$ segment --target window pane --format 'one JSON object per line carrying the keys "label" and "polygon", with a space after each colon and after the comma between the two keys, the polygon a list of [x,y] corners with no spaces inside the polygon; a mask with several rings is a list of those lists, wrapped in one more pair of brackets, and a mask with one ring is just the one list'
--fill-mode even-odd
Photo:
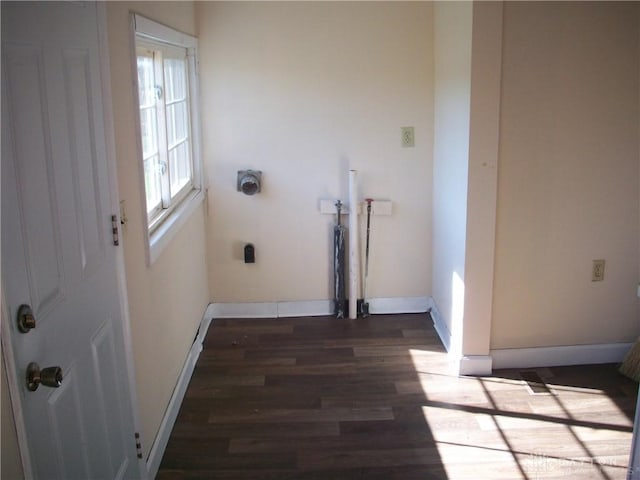
{"label": "window pane", "polygon": [[167,139],[168,147],[170,148],[174,146],[177,142],[176,131],[176,116],[175,105],[167,105],[166,109]]}
{"label": "window pane", "polygon": [[141,109],[140,113],[142,145],[143,153],[143,158],[147,158],[157,153],[158,151],[157,128],[157,116],[155,107],[148,107],[150,108]]}
{"label": "window pane", "polygon": [[146,54],[142,55],[138,54],[137,58],[138,80],[140,106],[143,107],[153,105],[155,102],[155,87],[153,61],[153,57]]}
{"label": "window pane", "polygon": [[167,130],[167,140],[169,148],[171,148],[188,138],[188,128],[187,105],[186,101],[172,104],[167,106],[166,112]]}
{"label": "window pane", "polygon": [[148,214],[161,205],[161,182],[162,170],[158,155],[156,155],[144,161],[145,188],[147,205],[147,212]]}
{"label": "window pane", "polygon": [[167,58],[164,62],[165,90],[166,98],[166,102],[169,103],[179,100],[184,100],[187,96],[186,69],[187,67],[185,59],[175,58]]}
{"label": "window pane", "polygon": [[170,189],[172,197],[178,193],[184,186],[190,182],[191,178],[191,168],[190,145],[188,141],[184,141],[178,145],[169,152]]}

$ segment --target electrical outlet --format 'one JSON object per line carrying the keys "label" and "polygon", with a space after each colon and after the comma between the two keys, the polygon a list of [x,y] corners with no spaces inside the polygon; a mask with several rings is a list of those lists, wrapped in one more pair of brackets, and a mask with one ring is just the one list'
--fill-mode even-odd
{"label": "electrical outlet", "polygon": [[401,139],[402,147],[405,148],[410,147],[414,147],[415,142],[414,135],[414,127],[401,127]]}
{"label": "electrical outlet", "polygon": [[604,281],[605,259],[599,259],[597,260],[593,260],[592,275],[592,281]]}

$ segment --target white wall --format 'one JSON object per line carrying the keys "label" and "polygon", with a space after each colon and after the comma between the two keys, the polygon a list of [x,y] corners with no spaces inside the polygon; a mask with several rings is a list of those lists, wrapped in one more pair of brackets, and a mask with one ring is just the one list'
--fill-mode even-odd
{"label": "white wall", "polygon": [[433,298],[449,333],[457,340],[450,348],[461,354],[462,324],[464,313],[464,293],[469,143],[471,76],[472,4],[468,2],[437,2],[434,7],[435,95],[433,194],[433,272],[432,276]]}
{"label": "white wall", "polygon": [[[492,349],[633,341],[638,334],[640,314],[636,290],[638,279],[639,174],[639,95],[638,3],[536,3],[506,3],[504,15],[504,50],[500,145],[500,155]],[[606,259],[604,282],[591,282],[592,259]]]}
{"label": "white wall", "polygon": [[[347,199],[347,173],[350,168],[359,170],[360,196],[393,200],[393,216],[373,218],[368,294],[373,297],[425,296],[431,294],[431,237],[433,97],[432,60],[432,4],[423,2],[203,2],[197,6],[198,35],[203,46],[201,63],[205,158],[208,166],[210,220],[207,244],[211,295],[215,302],[241,302],[332,299],[332,217],[318,213],[319,199]],[[264,171],[263,192],[250,198],[236,192],[236,171],[247,167]],[[400,148],[400,126],[415,126],[415,148]],[[242,263],[242,247],[248,241],[256,246],[256,265]]]}
{"label": "white wall", "polygon": [[133,11],[187,33],[195,34],[194,5],[190,2],[108,2],[108,27],[118,174],[120,196],[125,202],[128,222],[123,231],[123,237],[134,356],[145,459],[152,445],[209,299],[205,243],[205,219],[203,206],[197,209],[153,265],[147,267],[144,245],[144,233],[146,218],[142,204],[142,182],[138,165],[135,124],[138,112],[133,96],[135,71],[131,68],[132,49],[129,12]]}

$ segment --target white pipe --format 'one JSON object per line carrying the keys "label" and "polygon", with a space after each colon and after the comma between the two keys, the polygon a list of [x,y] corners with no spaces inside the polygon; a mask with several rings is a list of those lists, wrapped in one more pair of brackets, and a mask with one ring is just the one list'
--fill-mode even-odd
{"label": "white pipe", "polygon": [[357,187],[356,183],[357,177],[357,171],[349,170],[349,279],[350,283],[349,294],[349,319],[357,319],[357,301],[359,294],[359,251],[358,228],[358,212]]}

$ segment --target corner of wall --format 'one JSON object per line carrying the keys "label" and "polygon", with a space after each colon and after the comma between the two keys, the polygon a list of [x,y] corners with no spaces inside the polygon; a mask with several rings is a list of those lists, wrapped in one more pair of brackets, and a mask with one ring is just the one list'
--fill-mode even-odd
{"label": "corner of wall", "polygon": [[492,323],[493,288],[496,232],[501,90],[503,8],[502,2],[476,2],[473,7],[469,144],[469,154],[464,281],[465,289],[462,351],[464,355],[485,355],[489,353]]}

